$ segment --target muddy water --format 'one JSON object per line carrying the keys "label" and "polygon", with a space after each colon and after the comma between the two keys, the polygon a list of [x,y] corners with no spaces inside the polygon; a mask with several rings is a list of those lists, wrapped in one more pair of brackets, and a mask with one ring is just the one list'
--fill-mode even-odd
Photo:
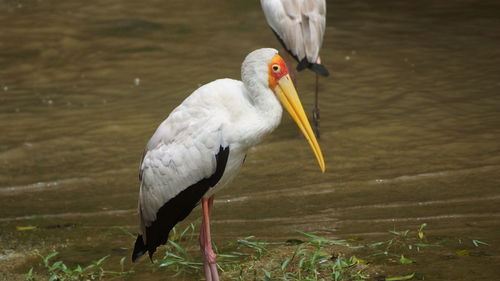
{"label": "muddy water", "polygon": [[[500,243],[500,95],[499,6],[496,1],[456,1],[443,3],[398,1],[331,1],[328,5],[327,27],[322,59],[333,75],[321,80],[321,142],[328,170],[321,175],[309,148],[287,116],[276,132],[251,152],[241,173],[232,186],[218,195],[214,214],[213,233],[218,244],[251,235],[264,239],[280,240],[294,235],[293,230],[298,229],[332,237],[374,237],[391,229],[414,228],[426,222],[431,233],[453,237],[466,237],[484,240],[491,244],[487,256],[466,259],[461,270],[443,270],[441,266],[454,268],[454,263],[421,269],[435,280],[457,280],[469,274],[478,280],[497,279]],[[130,255],[131,240],[114,227],[135,231],[135,208],[138,191],[137,169],[143,147],[157,126],[177,104],[200,85],[220,77],[238,78],[241,61],[249,51],[265,46],[280,47],[265,23],[259,4],[252,1],[203,1],[188,7],[184,1],[98,1],[91,4],[78,1],[2,1],[0,5],[0,210],[2,277],[21,272],[30,266],[25,257],[34,250],[58,249],[66,260],[82,263],[110,254],[117,258]],[[299,74],[298,88],[306,107],[311,108],[315,78],[309,71]],[[132,280],[156,279],[163,275],[146,274],[128,278]],[[16,226],[38,226],[34,231],[17,231]],[[198,208],[189,220],[198,218]]]}

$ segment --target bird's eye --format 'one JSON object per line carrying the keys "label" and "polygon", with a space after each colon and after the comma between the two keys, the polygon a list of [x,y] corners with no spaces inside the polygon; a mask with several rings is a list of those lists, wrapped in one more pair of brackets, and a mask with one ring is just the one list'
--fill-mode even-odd
{"label": "bird's eye", "polygon": [[280,70],[280,66],[278,65],[273,65],[272,68],[274,72],[279,72]]}

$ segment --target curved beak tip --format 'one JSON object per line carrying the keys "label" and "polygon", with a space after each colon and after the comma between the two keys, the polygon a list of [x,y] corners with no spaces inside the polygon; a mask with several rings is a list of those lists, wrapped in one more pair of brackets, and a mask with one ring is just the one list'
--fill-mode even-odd
{"label": "curved beak tip", "polygon": [[275,92],[280,101],[291,116],[303,134],[306,138],[313,151],[323,174],[326,170],[326,167],[322,153],[316,138],[313,132],[295,88],[291,79],[289,75],[284,75],[278,82],[278,84],[275,88]]}

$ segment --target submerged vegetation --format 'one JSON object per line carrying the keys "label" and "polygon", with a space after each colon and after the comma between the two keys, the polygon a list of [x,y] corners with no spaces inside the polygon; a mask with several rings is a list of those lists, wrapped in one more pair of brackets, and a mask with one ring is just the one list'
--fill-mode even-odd
{"label": "submerged vegetation", "polygon": [[[424,249],[450,252],[450,248],[464,245],[465,239],[458,238],[453,240],[428,238],[424,231],[426,226],[425,222],[415,230],[389,231],[385,240],[363,244],[361,238],[353,237],[346,239],[331,239],[296,230],[300,237],[282,242],[268,242],[258,241],[253,237],[244,238],[217,248],[219,269],[224,280],[257,280],[261,281],[282,280],[324,280],[347,281],[373,280],[378,281],[425,280],[426,276],[411,266],[418,261]],[[189,247],[197,243],[195,225],[191,224],[181,231],[174,229],[168,243],[164,248],[164,255],[151,265],[153,271],[161,270],[169,272],[173,275],[202,275],[203,265],[199,256],[193,256]],[[101,280],[134,273],[133,269],[126,269],[124,256],[120,261],[120,270],[112,271],[104,269],[104,263],[108,256],[102,258],[84,267],[80,266],[69,267],[62,261],[51,262],[59,253],[53,252],[46,256],[38,255],[41,259],[41,266],[35,275],[33,267],[26,275],[26,280],[39,280],[35,277],[44,277],[40,280]],[[475,239],[467,239],[469,247],[480,247],[489,246],[488,243]],[[472,251],[463,247],[451,252],[457,256],[470,255]],[[387,266],[398,265],[400,274],[387,274]],[[131,233],[121,229],[124,233],[133,237]]]}

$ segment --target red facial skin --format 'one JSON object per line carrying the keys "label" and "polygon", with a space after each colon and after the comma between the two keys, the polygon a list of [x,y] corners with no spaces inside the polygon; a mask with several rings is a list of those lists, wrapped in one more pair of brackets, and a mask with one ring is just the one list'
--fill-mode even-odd
{"label": "red facial skin", "polygon": [[269,87],[273,90],[274,90],[278,83],[278,82],[283,76],[288,75],[288,69],[286,64],[284,60],[283,60],[277,53],[269,63],[268,65],[269,77]]}

